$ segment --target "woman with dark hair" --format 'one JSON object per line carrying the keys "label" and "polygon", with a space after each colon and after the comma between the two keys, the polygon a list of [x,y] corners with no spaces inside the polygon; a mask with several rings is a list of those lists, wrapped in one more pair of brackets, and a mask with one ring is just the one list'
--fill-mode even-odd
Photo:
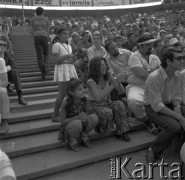
{"label": "woman with dark hair", "polygon": [[88,109],[90,113],[97,113],[97,114],[99,118],[99,123],[96,129],[94,129],[98,132],[104,131],[109,132],[114,122],[116,126],[117,137],[122,139],[126,141],[130,141],[130,137],[125,133],[129,130],[129,126],[127,122],[127,114],[125,106],[123,102],[118,100],[119,101],[116,101],[112,102],[110,96],[111,91],[115,88],[119,93],[119,94],[123,94],[124,93],[124,89],[121,83],[118,83],[116,79],[111,76],[108,72],[108,66],[105,59],[99,57],[95,57],[90,61],[89,68],[89,78],[87,82],[87,85],[89,90],[89,94]]}

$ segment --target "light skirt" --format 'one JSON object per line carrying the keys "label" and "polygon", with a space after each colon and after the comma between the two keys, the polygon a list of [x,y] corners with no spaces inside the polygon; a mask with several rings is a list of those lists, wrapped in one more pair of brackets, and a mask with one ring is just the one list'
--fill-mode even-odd
{"label": "light skirt", "polygon": [[54,74],[54,81],[57,82],[63,81],[64,82],[68,81],[72,78],[78,78],[78,77],[77,73],[73,64],[63,64],[61,65],[55,65]]}
{"label": "light skirt", "polygon": [[7,94],[8,93],[0,92],[0,110],[1,118],[4,119],[8,119],[9,117],[9,98]]}

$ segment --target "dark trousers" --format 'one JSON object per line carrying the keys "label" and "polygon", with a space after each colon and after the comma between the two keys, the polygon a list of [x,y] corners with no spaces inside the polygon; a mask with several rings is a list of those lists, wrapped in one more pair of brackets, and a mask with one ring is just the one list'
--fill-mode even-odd
{"label": "dark trousers", "polygon": [[16,91],[18,95],[21,93],[21,84],[19,71],[16,69],[10,69],[12,70],[8,72],[8,81],[14,84]]}
{"label": "dark trousers", "polygon": [[[181,134],[182,130],[182,128],[179,122],[175,119],[171,117],[160,113],[156,113],[149,104],[145,108],[146,113],[151,122],[152,122],[163,129],[161,131],[158,135],[155,141],[153,142],[151,147],[157,156],[160,156],[165,149],[170,143],[173,138]],[[172,110],[174,109],[173,105],[165,105]],[[184,117],[185,113],[184,108],[181,108],[181,111]]]}
{"label": "dark trousers", "polygon": [[34,37],[34,43],[36,51],[38,64],[39,66],[40,71],[42,76],[44,76],[48,73],[49,69],[48,64],[48,56],[49,52],[48,37],[46,36],[39,35]]}

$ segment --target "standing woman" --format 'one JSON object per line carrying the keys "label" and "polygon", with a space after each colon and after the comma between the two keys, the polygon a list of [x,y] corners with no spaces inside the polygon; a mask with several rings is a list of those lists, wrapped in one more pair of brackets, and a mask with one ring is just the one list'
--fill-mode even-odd
{"label": "standing woman", "polygon": [[34,16],[31,21],[31,33],[33,34],[34,38],[34,43],[36,51],[38,64],[41,72],[42,81],[43,79],[44,81],[46,74],[49,74],[48,60],[49,48],[48,39],[49,41],[50,24],[49,19],[46,17],[44,17],[44,10],[42,7],[38,7],[36,10],[36,14]]}
{"label": "standing woman", "polygon": [[74,65],[75,57],[72,53],[72,47],[65,43],[68,42],[69,37],[69,33],[66,28],[60,28],[57,30],[58,42],[55,43],[52,48],[52,53],[54,56],[55,69],[54,70],[54,81],[58,83],[58,89],[59,93],[56,99],[54,109],[54,113],[52,117],[52,121],[54,122],[58,121],[58,117],[61,105],[64,98],[66,94],[67,85],[71,78],[78,78]]}

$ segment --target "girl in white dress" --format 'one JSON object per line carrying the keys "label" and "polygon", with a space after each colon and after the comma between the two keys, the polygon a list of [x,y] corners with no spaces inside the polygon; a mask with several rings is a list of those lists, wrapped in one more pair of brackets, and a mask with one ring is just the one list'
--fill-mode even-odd
{"label": "girl in white dress", "polygon": [[65,43],[68,42],[69,36],[69,32],[64,28],[59,28],[57,31],[57,35],[59,39],[58,42],[55,43],[52,48],[52,53],[54,56],[55,69],[54,70],[54,81],[58,83],[58,90],[59,92],[55,102],[54,113],[52,117],[52,121],[58,121],[57,117],[58,117],[61,105],[62,102],[66,94],[67,87],[68,81],[72,78],[78,78],[74,65],[75,57],[72,53],[72,47]]}

